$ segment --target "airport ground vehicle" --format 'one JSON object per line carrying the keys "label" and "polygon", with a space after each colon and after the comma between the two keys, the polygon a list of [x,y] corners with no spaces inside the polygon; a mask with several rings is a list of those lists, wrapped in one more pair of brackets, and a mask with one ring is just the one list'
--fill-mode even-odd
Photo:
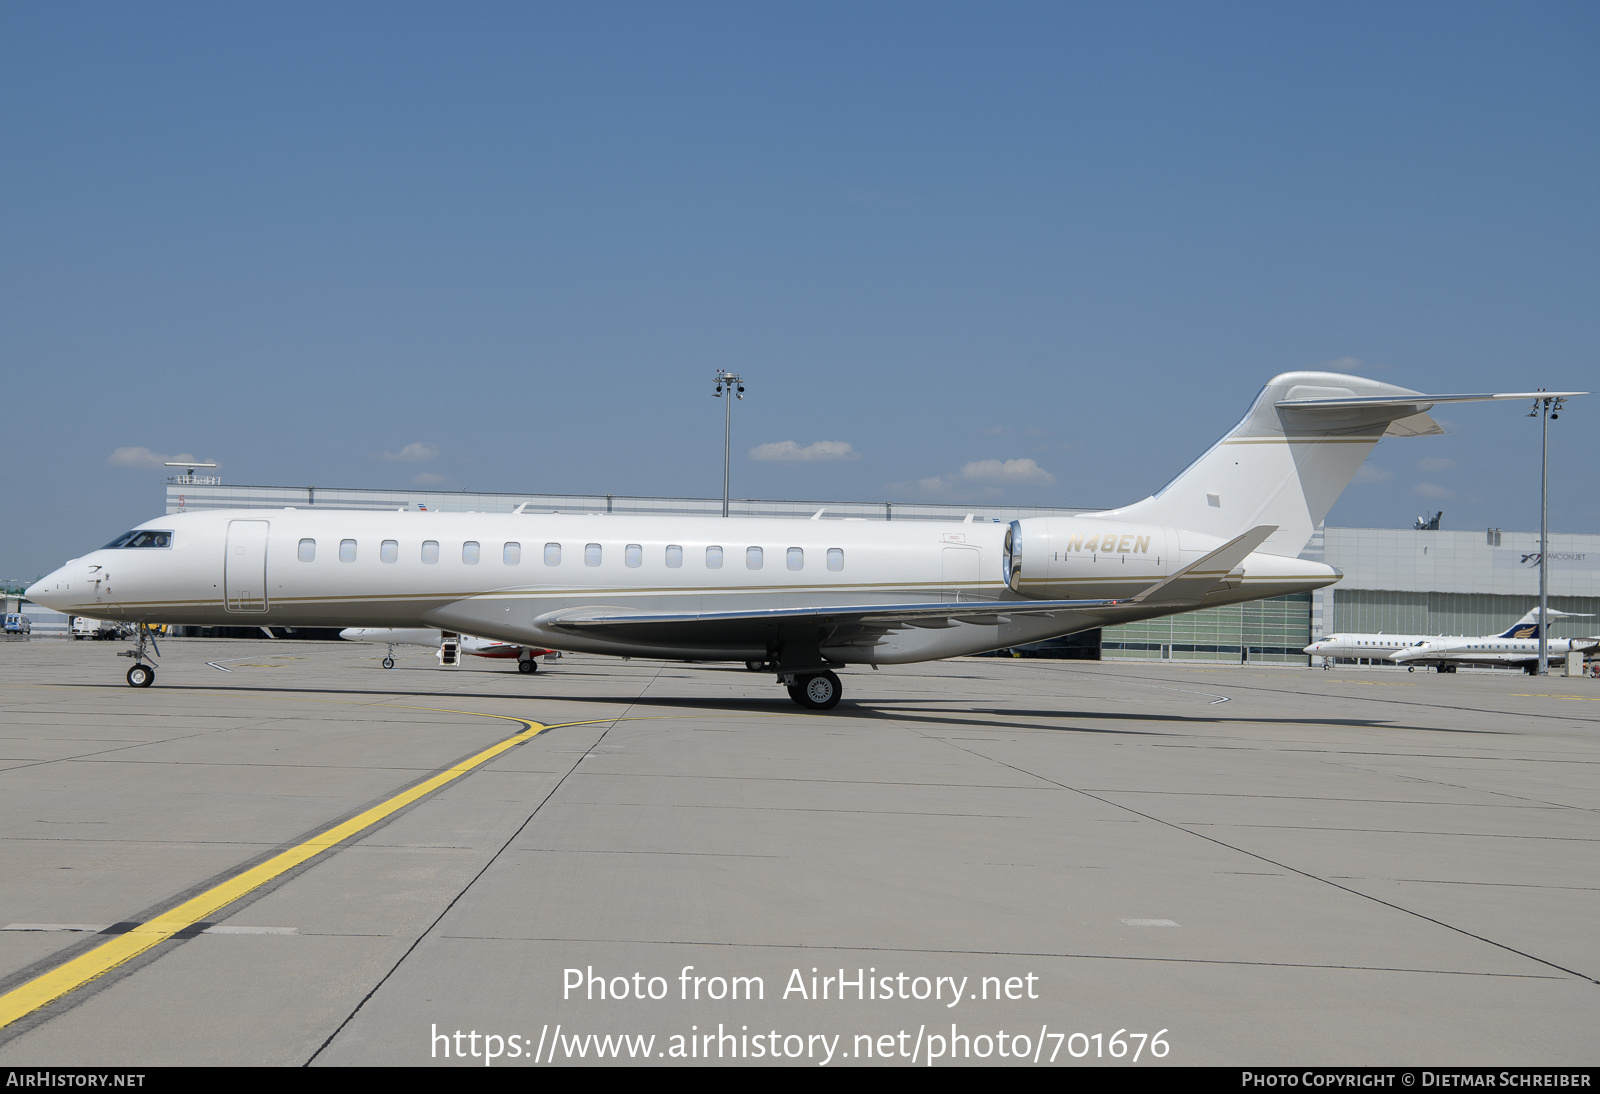
{"label": "airport ground vehicle", "polygon": [[31,633],[31,620],[25,615],[18,613],[12,613],[4,615],[3,628],[3,633],[14,635],[27,635]]}
{"label": "airport ground vehicle", "polygon": [[385,644],[388,650],[382,662],[384,669],[395,668],[394,647],[398,645],[414,645],[434,649],[441,666],[451,667],[459,665],[461,656],[468,655],[489,659],[515,660],[520,673],[530,674],[538,671],[538,657],[559,658],[560,654],[554,650],[495,641],[433,629],[411,628],[346,628],[340,632],[340,638],[346,641]]}
{"label": "airport ground vehicle", "polygon": [[78,639],[113,640],[126,637],[130,634],[130,628],[125,624],[82,616],[72,618],[70,629],[70,638]]}

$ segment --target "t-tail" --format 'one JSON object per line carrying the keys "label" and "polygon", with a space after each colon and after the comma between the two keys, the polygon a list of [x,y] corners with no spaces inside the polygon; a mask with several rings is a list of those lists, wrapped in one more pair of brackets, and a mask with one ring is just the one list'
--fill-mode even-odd
{"label": "t-tail", "polygon": [[[1541,637],[1540,613],[1538,608],[1534,608],[1506,631],[1495,637],[1506,639],[1536,640]],[[1585,615],[1563,612],[1552,609],[1548,612],[1548,621],[1564,618],[1589,618]]]}
{"label": "t-tail", "polygon": [[1228,540],[1256,527],[1272,525],[1278,529],[1258,548],[1263,553],[1296,557],[1381,437],[1430,435],[1444,432],[1426,413],[1436,403],[1541,397],[1582,393],[1517,393],[1432,396],[1362,377],[1318,372],[1292,372],[1278,375],[1266,384],[1240,423],[1161,490],[1143,501],[1098,515],[1109,519],[1182,528]]}

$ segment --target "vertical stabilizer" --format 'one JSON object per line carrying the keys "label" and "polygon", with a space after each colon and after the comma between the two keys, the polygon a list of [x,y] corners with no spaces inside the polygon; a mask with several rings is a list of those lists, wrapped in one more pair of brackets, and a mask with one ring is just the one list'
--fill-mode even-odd
{"label": "vertical stabilizer", "polygon": [[[1537,639],[1541,637],[1540,609],[1535,607],[1506,631],[1496,637],[1507,639]],[[1550,609],[1547,615],[1547,621],[1553,621],[1562,618],[1580,617],[1587,618],[1587,616]]]}
{"label": "vertical stabilizer", "polygon": [[1281,373],[1268,382],[1239,424],[1160,491],[1143,501],[1098,515],[1111,519],[1174,526],[1229,540],[1263,524],[1278,528],[1259,550],[1288,557],[1297,555],[1383,435],[1421,435],[1443,432],[1425,413],[1434,400],[1427,395],[1362,377],[1318,372]]}

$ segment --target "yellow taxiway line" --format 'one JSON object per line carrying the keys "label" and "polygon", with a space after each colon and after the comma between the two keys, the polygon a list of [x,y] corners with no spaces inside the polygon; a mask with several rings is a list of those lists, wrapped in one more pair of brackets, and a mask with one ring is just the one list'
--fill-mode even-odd
{"label": "yellow taxiway line", "polygon": [[[519,722],[525,729],[361,813],[116,936],[97,947],[0,996],[0,1029],[116,968],[276,878],[359,833],[516,746],[555,726],[509,716],[462,711],[447,711]],[[561,723],[565,726],[595,723]]]}

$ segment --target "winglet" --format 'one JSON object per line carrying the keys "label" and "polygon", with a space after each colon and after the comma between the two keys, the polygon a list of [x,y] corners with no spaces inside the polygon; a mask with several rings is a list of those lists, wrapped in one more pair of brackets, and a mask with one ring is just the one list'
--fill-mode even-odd
{"label": "winglet", "polygon": [[1131,598],[1134,603],[1186,601],[1198,601],[1221,581],[1252,552],[1263,544],[1278,529],[1277,525],[1261,525],[1253,528]]}

